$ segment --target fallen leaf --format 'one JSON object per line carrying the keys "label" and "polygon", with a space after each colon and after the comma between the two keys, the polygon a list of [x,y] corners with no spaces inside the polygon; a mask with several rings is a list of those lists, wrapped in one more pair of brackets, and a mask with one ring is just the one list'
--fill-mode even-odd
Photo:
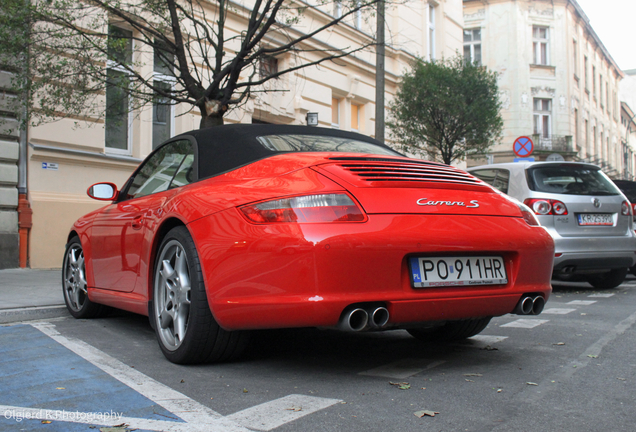
{"label": "fallen leaf", "polygon": [[465,380],[465,381],[470,382],[476,382],[474,380],[466,379]]}
{"label": "fallen leaf", "polygon": [[533,382],[526,382],[527,385],[538,386],[538,384]]}
{"label": "fallen leaf", "polygon": [[245,387],[243,390],[243,393],[248,393],[248,391]]}
{"label": "fallen leaf", "polygon": [[497,392],[497,393],[501,393],[502,391],[502,389],[498,389]]}
{"label": "fallen leaf", "polygon": [[470,377],[481,377],[484,375],[480,373],[467,373],[462,375],[465,375],[463,376]]}
{"label": "fallen leaf", "polygon": [[288,410],[296,412],[302,411],[302,407],[294,406],[291,407],[286,409],[287,410]]}
{"label": "fallen leaf", "polygon": [[439,412],[428,410],[422,410],[414,413],[414,415],[420,418],[424,417],[425,416],[429,416],[433,417],[437,414],[441,414]]}
{"label": "fallen leaf", "polygon": [[63,390],[66,388],[62,387],[56,387],[57,390]]}
{"label": "fallen leaf", "polygon": [[179,382],[181,383],[185,383],[185,381],[183,379]]}
{"label": "fallen leaf", "polygon": [[483,348],[481,348],[481,350],[485,350],[489,351],[498,350],[498,348],[490,346],[491,345],[488,345]]}
{"label": "fallen leaf", "polygon": [[389,382],[391,386],[392,385],[397,387],[401,390],[405,390],[410,389],[411,385],[407,382]]}
{"label": "fallen leaf", "polygon": [[598,358],[598,355],[593,355],[589,354],[591,355],[587,355],[587,357],[592,358]]}
{"label": "fallen leaf", "polygon": [[617,378],[617,379],[622,381],[626,381],[626,379],[624,378],[619,378],[621,377]]}
{"label": "fallen leaf", "polygon": [[52,422],[53,421],[46,420],[42,420],[41,423],[44,424],[51,424]]}
{"label": "fallen leaf", "polygon": [[565,342],[560,342],[556,343],[553,343],[553,345],[561,346],[565,345]]}
{"label": "fallen leaf", "polygon": [[588,314],[585,313],[581,313],[580,315],[584,316]]}

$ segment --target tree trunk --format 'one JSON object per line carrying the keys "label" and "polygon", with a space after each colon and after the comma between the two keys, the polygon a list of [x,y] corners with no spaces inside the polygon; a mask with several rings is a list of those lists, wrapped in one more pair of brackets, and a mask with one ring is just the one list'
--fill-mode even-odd
{"label": "tree trunk", "polygon": [[222,114],[218,114],[220,115],[202,115],[201,121],[200,124],[200,129],[202,129],[219,126],[223,125],[224,123]]}

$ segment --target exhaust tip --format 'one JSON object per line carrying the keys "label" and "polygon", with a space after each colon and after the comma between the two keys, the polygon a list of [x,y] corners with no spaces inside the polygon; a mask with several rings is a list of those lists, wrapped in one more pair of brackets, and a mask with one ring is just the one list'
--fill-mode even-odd
{"label": "exhaust tip", "polygon": [[533,299],[532,306],[532,314],[535,315],[539,315],[543,310],[545,305],[545,301],[543,297],[542,296],[538,296]]}
{"label": "exhaust tip", "polygon": [[347,331],[360,331],[364,329],[367,325],[369,320],[369,315],[364,309],[360,308],[355,308],[345,313],[341,321],[341,328]]}
{"label": "exhaust tip", "polygon": [[525,296],[520,299],[514,311],[515,314],[522,315],[527,315],[532,313],[533,309],[533,298],[528,296]]}
{"label": "exhaust tip", "polygon": [[389,311],[384,307],[379,307],[372,311],[371,318],[371,323],[374,327],[379,328],[384,327],[388,323],[389,319]]}

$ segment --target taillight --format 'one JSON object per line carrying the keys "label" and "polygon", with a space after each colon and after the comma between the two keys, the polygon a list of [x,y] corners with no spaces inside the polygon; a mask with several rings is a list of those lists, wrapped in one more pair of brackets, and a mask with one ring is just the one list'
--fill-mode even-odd
{"label": "taillight", "polygon": [[547,199],[533,199],[529,198],[524,201],[524,204],[531,208],[534,213],[540,215],[567,215],[568,213],[566,205],[562,202],[557,200]]}
{"label": "taillight", "polygon": [[519,207],[520,210],[523,218],[525,222],[529,225],[534,226],[540,226],[540,224],[538,220],[530,208],[526,205],[520,202],[516,202]]}
{"label": "taillight", "polygon": [[621,214],[625,216],[629,216],[633,215],[632,208],[632,207],[628,201],[623,201],[621,207]]}
{"label": "taillight", "polygon": [[241,212],[252,222],[257,223],[315,223],[338,222],[363,222],[368,219],[361,208],[346,194],[340,193],[336,194],[327,194],[300,196],[263,202],[240,207]]}

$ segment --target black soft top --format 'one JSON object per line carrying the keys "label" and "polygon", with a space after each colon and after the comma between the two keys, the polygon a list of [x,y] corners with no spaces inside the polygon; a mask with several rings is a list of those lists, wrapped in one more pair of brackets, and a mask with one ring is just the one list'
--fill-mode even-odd
{"label": "black soft top", "polygon": [[388,150],[395,152],[382,143],[370,137],[357,133],[328,128],[293,125],[234,124],[190,131],[173,138],[171,141],[179,138],[194,137],[198,145],[198,157],[199,179],[220,174],[261,159],[273,156],[284,152],[270,150],[257,140],[258,137],[273,135],[296,135],[329,136],[367,142]]}

